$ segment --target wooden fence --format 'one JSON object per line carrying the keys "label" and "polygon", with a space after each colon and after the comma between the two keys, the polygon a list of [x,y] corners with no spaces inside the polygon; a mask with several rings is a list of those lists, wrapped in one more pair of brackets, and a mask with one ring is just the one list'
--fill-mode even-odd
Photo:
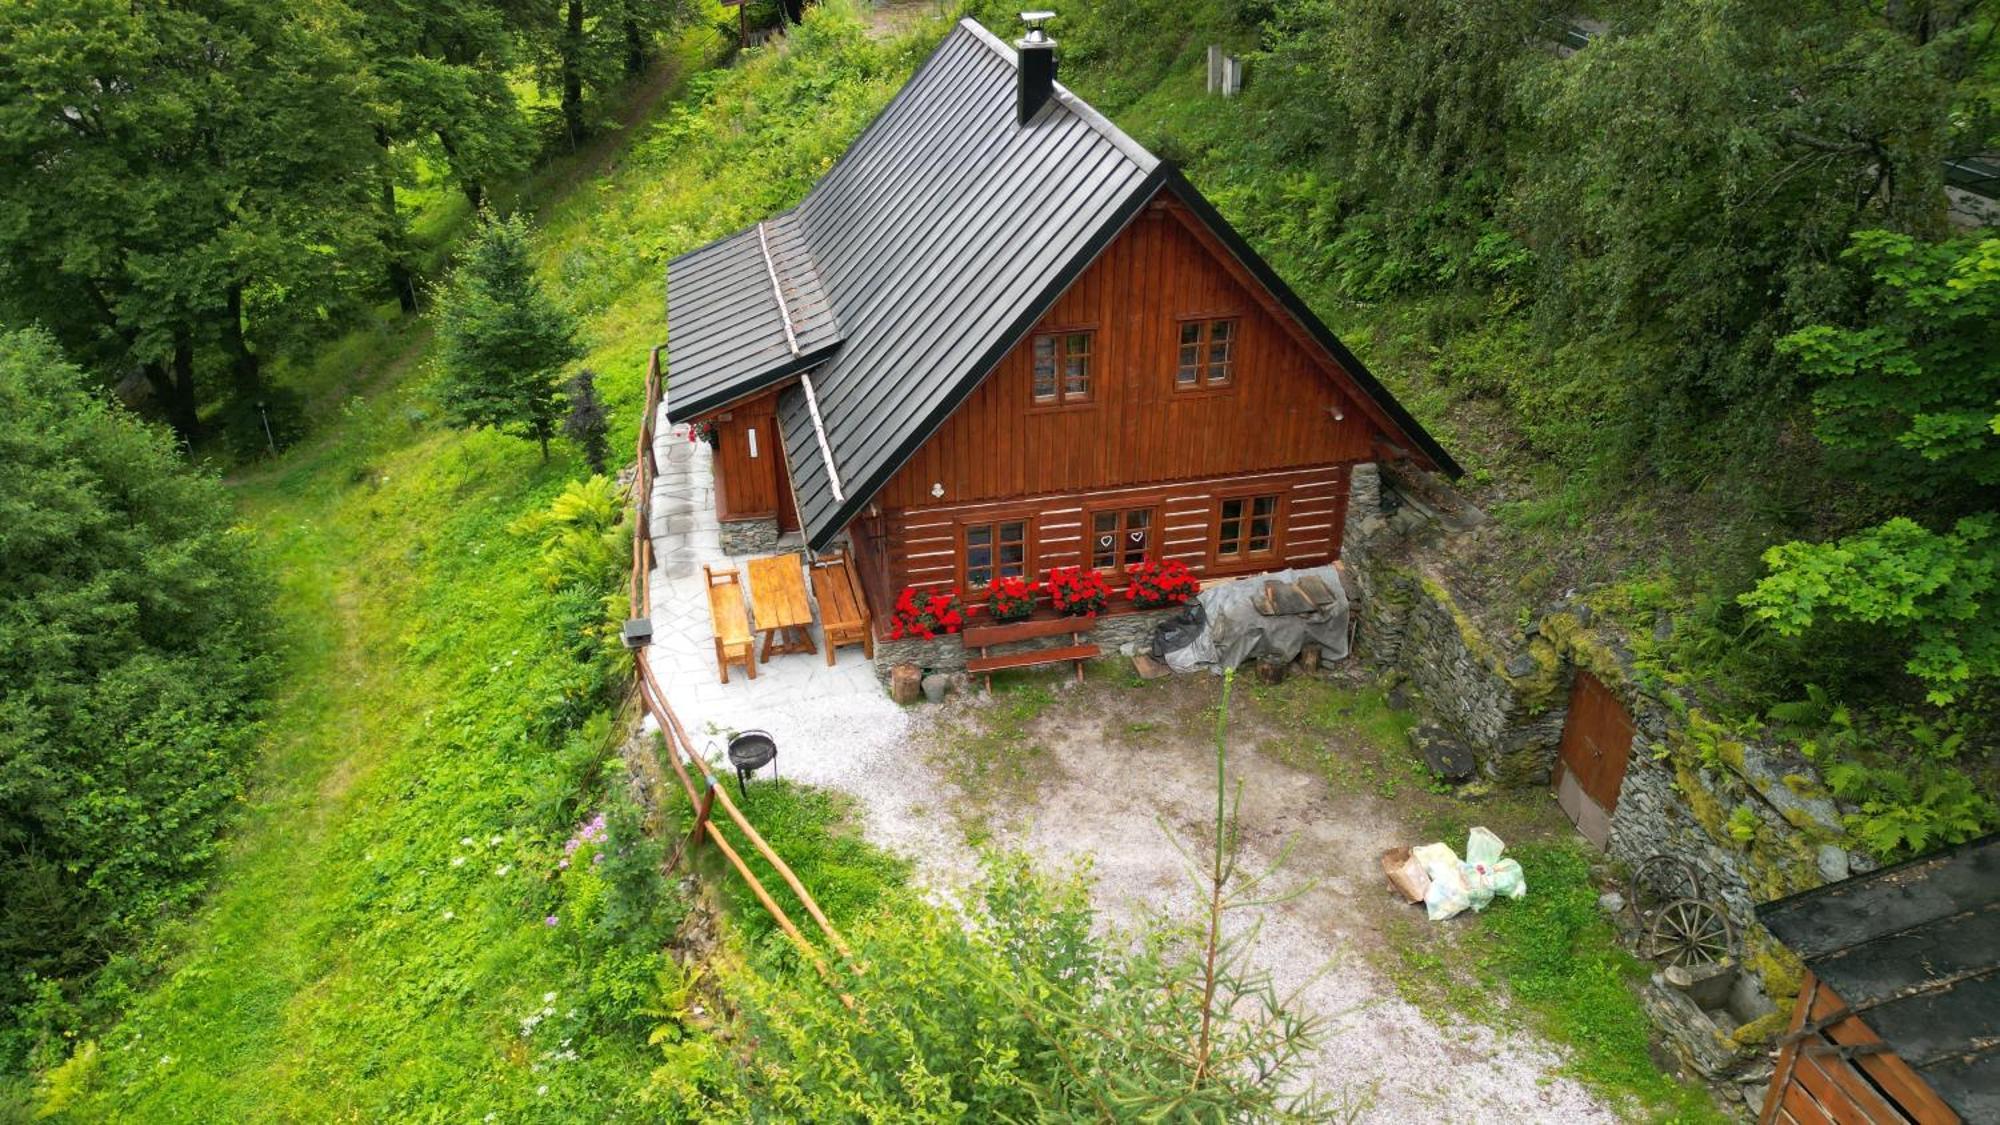
{"label": "wooden fence", "polygon": [[[714,844],[785,933],[825,976],[829,970],[819,951],[750,867],[711,812],[718,804],[754,854],[762,858],[776,871],[824,938],[843,958],[852,959],[850,948],[800,880],[740,810],[705,759],[701,757],[668,700],[666,691],[651,668],[646,646],[632,648],[640,704],[660,728],[664,756],[687,799],[696,821],[691,832],[676,850],[668,868],[678,863],[683,852],[691,852],[707,841]],[[655,559],[650,535],[652,488],[659,469],[654,451],[655,431],[662,397],[661,348],[651,350],[646,376],[644,414],[637,438],[633,559],[629,588],[632,618],[645,618],[651,615],[650,577]]]}

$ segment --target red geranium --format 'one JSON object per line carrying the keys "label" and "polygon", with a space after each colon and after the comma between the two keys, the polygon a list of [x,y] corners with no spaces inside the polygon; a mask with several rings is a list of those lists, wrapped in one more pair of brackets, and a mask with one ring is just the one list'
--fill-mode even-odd
{"label": "red geranium", "polygon": [[1020,577],[1004,576],[996,579],[991,585],[988,600],[988,612],[995,621],[1011,621],[1024,619],[1033,613],[1037,593],[1041,587],[1039,582]]}
{"label": "red geranium", "polygon": [[914,587],[906,587],[897,598],[889,639],[912,637],[933,639],[940,634],[956,634],[963,625],[963,610],[956,587],[937,594],[920,594]]}
{"label": "red geranium", "polygon": [[1127,600],[1138,606],[1147,608],[1183,604],[1199,592],[1200,583],[1184,564],[1176,559],[1163,562],[1147,561],[1129,571],[1130,581],[1125,594]]}
{"label": "red geranium", "polygon": [[1101,611],[1109,595],[1109,587],[1101,575],[1095,570],[1068,567],[1050,569],[1046,582],[1052,604],[1059,613],[1072,616],[1094,616]]}

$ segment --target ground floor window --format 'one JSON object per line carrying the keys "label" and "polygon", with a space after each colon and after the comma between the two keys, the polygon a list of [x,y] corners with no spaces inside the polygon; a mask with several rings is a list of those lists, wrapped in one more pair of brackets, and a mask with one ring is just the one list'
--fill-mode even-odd
{"label": "ground floor window", "polygon": [[1276,494],[1225,498],[1217,506],[1215,557],[1218,563],[1228,563],[1274,554],[1278,535],[1279,498]]}
{"label": "ground floor window", "polygon": [[1130,509],[1093,512],[1092,517],[1091,567],[1098,570],[1113,571],[1135,568],[1147,559],[1152,547],[1153,510],[1149,508]]}
{"label": "ground floor window", "polygon": [[987,588],[998,577],[1024,577],[1027,573],[1027,520],[1003,520],[961,525],[961,576],[963,588],[969,591]]}

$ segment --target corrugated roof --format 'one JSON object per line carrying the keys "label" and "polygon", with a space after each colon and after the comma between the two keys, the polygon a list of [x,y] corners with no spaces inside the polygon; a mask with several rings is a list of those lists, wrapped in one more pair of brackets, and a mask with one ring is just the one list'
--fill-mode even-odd
{"label": "corrugated roof", "polygon": [[[825,303],[828,349],[812,372],[819,428],[803,387],[791,386],[779,398],[780,423],[801,520],[813,549],[825,548],[1152,197],[1166,189],[1189,201],[1410,437],[1437,465],[1456,473],[1456,465],[1184,180],[1062,85],[1026,126],[1016,120],[1016,51],[969,19],[963,19],[798,207],[773,222],[794,224],[801,245],[786,260],[804,262]],[[677,422],[781,381],[808,366],[780,355],[783,325],[752,302],[755,232],[746,232],[675,260],[669,267],[669,412]],[[739,325],[723,315],[731,306],[744,311]]]}
{"label": "corrugated roof", "polygon": [[680,422],[764,389],[826,358],[842,339],[797,216],[789,212],[674,259],[668,267],[668,300],[671,324],[667,353],[671,382],[668,399],[670,420]]}
{"label": "corrugated roof", "polygon": [[1758,919],[1785,944],[1966,1121],[2000,1121],[2000,834],[1760,906]]}

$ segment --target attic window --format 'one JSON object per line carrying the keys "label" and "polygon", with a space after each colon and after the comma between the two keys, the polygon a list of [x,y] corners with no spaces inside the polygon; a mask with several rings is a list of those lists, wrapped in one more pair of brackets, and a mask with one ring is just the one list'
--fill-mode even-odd
{"label": "attic window", "polygon": [[1175,385],[1177,390],[1218,389],[1232,385],[1234,369],[1234,346],[1237,336],[1237,322],[1234,318],[1183,320],[1179,326],[1179,350]]}
{"label": "attic window", "polygon": [[1069,331],[1036,335],[1033,340],[1033,403],[1038,406],[1054,406],[1080,404],[1090,401],[1092,376],[1093,331]]}

